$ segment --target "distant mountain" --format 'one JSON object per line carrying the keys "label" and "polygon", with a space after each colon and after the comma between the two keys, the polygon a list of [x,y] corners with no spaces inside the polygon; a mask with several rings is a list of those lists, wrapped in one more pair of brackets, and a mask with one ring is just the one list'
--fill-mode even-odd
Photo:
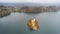
{"label": "distant mountain", "polygon": [[[25,6],[37,6],[35,7],[42,6],[53,6],[57,4],[55,3],[0,3],[0,5],[11,6],[22,6],[20,7]],[[60,5],[59,3],[58,5]]]}

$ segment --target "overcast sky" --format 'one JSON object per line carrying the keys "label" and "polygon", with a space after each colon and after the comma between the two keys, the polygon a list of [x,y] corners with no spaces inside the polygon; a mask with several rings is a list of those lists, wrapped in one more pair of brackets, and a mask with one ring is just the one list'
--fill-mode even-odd
{"label": "overcast sky", "polygon": [[10,2],[8,3],[17,2],[29,2],[40,3],[60,3],[60,0],[0,0],[0,2]]}

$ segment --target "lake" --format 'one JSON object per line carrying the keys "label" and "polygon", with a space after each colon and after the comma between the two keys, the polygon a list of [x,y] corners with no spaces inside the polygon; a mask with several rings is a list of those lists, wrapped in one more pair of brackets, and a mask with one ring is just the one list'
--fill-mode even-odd
{"label": "lake", "polygon": [[[21,13],[15,12],[17,13],[12,13],[8,16],[6,16],[2,18],[0,18],[0,34],[60,34],[60,11],[56,11],[58,12],[48,12],[35,14],[27,13]],[[27,23],[29,19],[31,19],[32,18],[36,18],[38,20],[39,24],[39,29],[36,31],[30,31],[28,27],[27,28]]]}

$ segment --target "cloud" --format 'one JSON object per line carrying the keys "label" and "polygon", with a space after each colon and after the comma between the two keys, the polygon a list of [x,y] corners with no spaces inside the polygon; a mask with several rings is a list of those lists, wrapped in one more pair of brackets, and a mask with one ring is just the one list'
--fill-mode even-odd
{"label": "cloud", "polygon": [[0,2],[29,2],[40,3],[59,3],[60,1],[60,0],[0,0]]}

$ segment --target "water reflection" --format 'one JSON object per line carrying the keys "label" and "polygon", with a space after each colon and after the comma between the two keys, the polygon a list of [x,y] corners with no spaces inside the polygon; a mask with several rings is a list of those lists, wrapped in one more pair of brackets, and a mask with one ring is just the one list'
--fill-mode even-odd
{"label": "water reflection", "polygon": [[[36,14],[31,14],[19,13],[11,13],[11,15],[1,18],[0,19],[0,32],[1,30],[0,34],[60,34],[60,11],[56,12],[51,12],[47,13],[49,12]],[[28,27],[27,26],[27,21],[31,18],[35,18],[39,21],[39,25],[40,29],[39,27],[38,31],[30,31]]]}

